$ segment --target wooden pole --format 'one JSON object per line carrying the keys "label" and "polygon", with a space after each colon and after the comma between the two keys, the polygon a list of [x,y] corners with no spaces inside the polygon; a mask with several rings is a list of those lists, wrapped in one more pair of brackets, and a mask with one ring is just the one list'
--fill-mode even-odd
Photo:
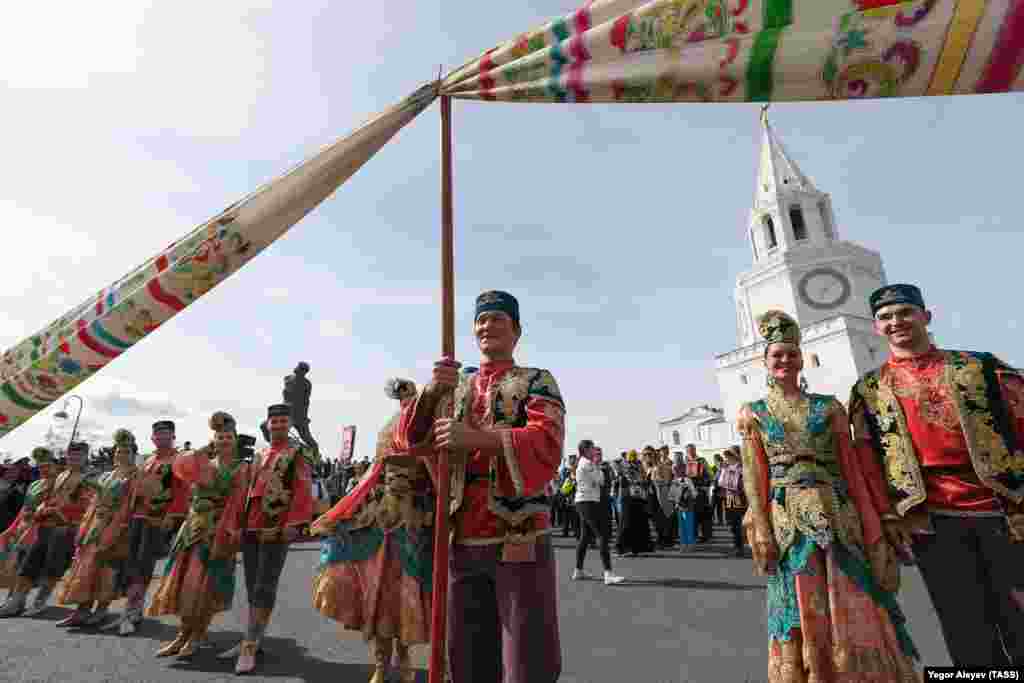
{"label": "wooden pole", "polygon": [[[446,448],[439,452],[438,466],[432,597],[431,652],[429,667],[429,683],[444,683],[446,670],[446,634],[449,542],[449,454]],[[454,360],[455,354],[454,331],[454,294],[453,231],[451,127],[451,101],[449,96],[441,96],[441,153],[442,167],[441,174],[442,196],[441,269],[442,301],[442,357]]]}

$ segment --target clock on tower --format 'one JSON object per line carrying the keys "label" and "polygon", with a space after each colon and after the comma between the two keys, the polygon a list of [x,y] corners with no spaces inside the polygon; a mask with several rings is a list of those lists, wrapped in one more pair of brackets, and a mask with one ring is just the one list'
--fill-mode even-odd
{"label": "clock on tower", "polygon": [[828,310],[840,307],[848,301],[852,290],[850,280],[842,273],[830,267],[819,267],[806,272],[800,279],[798,283],[798,294],[803,302],[810,307],[819,310]]}

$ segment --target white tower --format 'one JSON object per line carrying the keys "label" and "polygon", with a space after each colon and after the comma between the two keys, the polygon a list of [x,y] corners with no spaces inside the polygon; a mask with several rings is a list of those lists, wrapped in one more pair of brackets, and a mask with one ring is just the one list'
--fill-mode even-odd
{"label": "white tower", "polygon": [[735,292],[739,348],[716,357],[716,371],[726,418],[732,422],[741,404],[765,395],[767,377],[762,362],[764,347],[757,329],[757,317],[769,309],[780,309],[794,317],[801,327],[805,357],[804,373],[812,392],[836,395],[844,403],[856,378],[885,361],[886,346],[873,330],[868,295],[887,282],[879,253],[840,239],[829,195],[818,190],[791,158],[768,123],[766,106],[762,111],[763,136],[755,199],[746,231],[753,257],[753,268],[737,277]]}

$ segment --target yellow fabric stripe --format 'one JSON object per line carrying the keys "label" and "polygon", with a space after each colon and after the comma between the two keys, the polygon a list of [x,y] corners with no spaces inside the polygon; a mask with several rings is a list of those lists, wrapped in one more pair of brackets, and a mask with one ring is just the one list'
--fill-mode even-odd
{"label": "yellow fabric stripe", "polygon": [[952,93],[973,38],[986,9],[987,0],[959,0],[950,23],[942,50],[927,91],[927,95],[948,95]]}

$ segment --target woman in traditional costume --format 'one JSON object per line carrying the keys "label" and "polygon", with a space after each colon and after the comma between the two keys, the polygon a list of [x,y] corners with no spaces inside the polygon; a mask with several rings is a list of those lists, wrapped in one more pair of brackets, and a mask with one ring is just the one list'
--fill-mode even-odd
{"label": "woman in traditional costume", "polygon": [[[313,587],[313,605],[326,617],[340,623],[344,629],[361,631],[369,643],[375,666],[370,683],[384,683],[393,650],[397,651],[400,682],[410,683],[416,679],[409,653],[409,646],[428,643],[431,609],[433,492],[427,469],[418,458],[392,452],[393,431],[399,417],[397,413],[379,433],[375,458],[371,468],[354,489],[333,508],[314,522],[310,533],[322,536],[321,562]],[[387,383],[387,395],[407,406],[417,395],[415,383],[394,378]]]}
{"label": "woman in traditional costume", "polygon": [[737,420],[743,439],[744,485],[750,504],[745,522],[757,570],[768,576],[769,683],[852,683],[920,681],[914,660],[917,655],[895,596],[899,584],[898,565],[883,535],[878,511],[870,504],[869,482],[880,475],[876,465],[860,461],[852,447],[846,411],[833,396],[806,393],[799,378],[803,366],[799,326],[782,311],[769,311],[758,319],[760,332],[767,343],[764,358],[770,387],[767,398],[743,405]]}
{"label": "woman in traditional costume", "polygon": [[620,482],[620,488],[623,498],[622,524],[617,539],[617,554],[622,555],[630,554],[634,556],[638,554],[652,552],[654,548],[651,537],[647,494],[649,483],[635,452],[630,451]]}
{"label": "woman in traditional costume", "polygon": [[231,608],[235,588],[236,560],[245,519],[245,506],[251,478],[251,465],[240,459],[235,419],[225,412],[217,412],[209,419],[214,435],[213,442],[202,449],[178,455],[173,464],[174,475],[191,485],[192,495],[189,510],[172,544],[166,571],[147,612],[147,616],[177,615],[182,622],[177,637],[157,650],[157,656],[192,657],[204,643],[210,623],[216,614]]}
{"label": "woman in traditional costume", "polygon": [[[0,535],[0,587],[9,591],[4,609],[11,605],[19,586],[18,571],[19,564],[29,548],[37,538],[39,521],[34,513],[51,494],[56,475],[55,463],[52,452],[44,447],[33,448],[31,456],[39,470],[40,477],[28,485],[21,505],[14,519]],[[24,599],[19,607],[8,610],[13,614],[20,614],[24,609]],[[32,589],[30,584],[26,590]]]}
{"label": "woman in traditional costume", "polygon": [[114,433],[114,469],[88,484],[94,489],[93,501],[80,526],[76,540],[77,549],[71,569],[65,577],[57,597],[58,604],[66,605],[73,604],[78,608],[56,625],[64,627],[97,626],[108,618],[110,603],[121,596],[117,586],[119,573],[129,554],[127,531],[132,510],[131,502],[139,486],[139,470],[135,464],[135,438],[129,430],[119,429]]}

